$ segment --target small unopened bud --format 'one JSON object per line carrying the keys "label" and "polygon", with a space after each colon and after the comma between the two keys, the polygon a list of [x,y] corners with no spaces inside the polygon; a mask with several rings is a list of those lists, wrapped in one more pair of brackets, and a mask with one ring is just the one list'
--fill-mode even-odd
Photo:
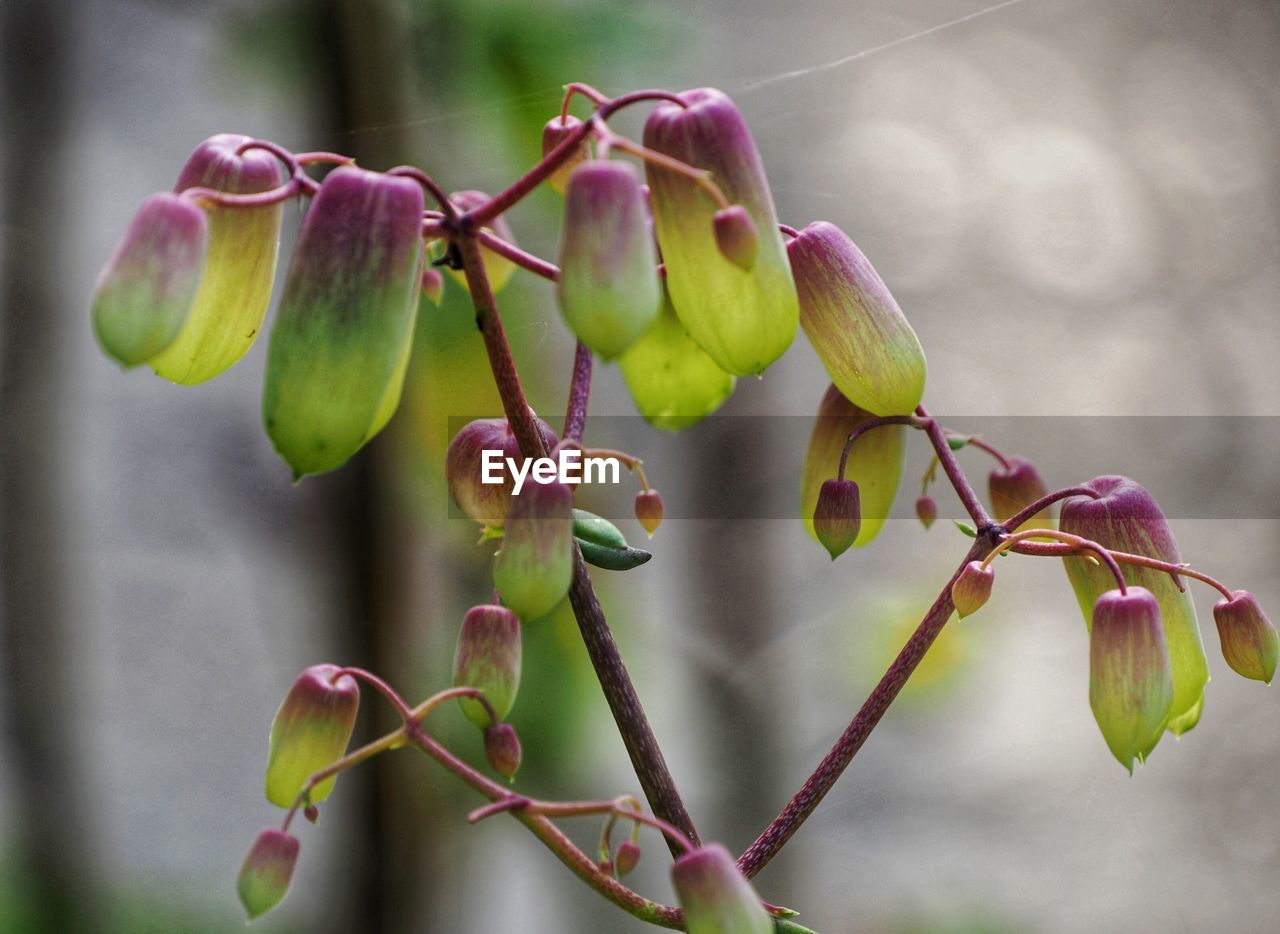
{"label": "small unopened bud", "polygon": [[861,527],[861,511],[858,485],[849,479],[832,479],[825,480],[820,489],[813,517],[814,531],[821,544],[826,548],[834,560],[856,542]]}
{"label": "small unopened bud", "polygon": [[713,218],[713,225],[716,243],[722,255],[744,271],[750,272],[754,265],[760,246],[760,240],[755,224],[747,210],[741,205],[731,205],[716,212]]}
{"label": "small unopened bud", "polygon": [[421,281],[421,289],[424,296],[434,305],[438,307],[443,299],[444,287],[444,277],[438,268],[426,264],[423,269]]}
{"label": "small unopened bud", "polygon": [[[266,796],[271,803],[283,808],[291,807],[310,776],[340,759],[344,754],[353,731],[359,704],[359,688],[354,678],[345,674],[334,682],[333,677],[340,669],[336,665],[323,664],[308,667],[295,680],[276,714],[271,728],[269,761],[266,776]],[[311,789],[308,799],[312,804],[324,800],[333,788],[334,778],[330,777]]]}
{"label": "small unopened bud", "polygon": [[521,763],[522,755],[521,747],[516,731],[509,723],[500,723],[486,728],[484,732],[484,748],[487,761],[496,773],[512,782]]}
{"label": "small unopened bud", "polygon": [[770,934],[774,930],[773,921],[748,881],[738,869],[727,848],[713,842],[677,858],[672,868],[672,879],[679,904],[685,915],[685,930],[690,934]]}
{"label": "small unopened bud", "polygon": [[572,493],[563,483],[544,483],[528,480],[520,493],[512,497],[507,514],[502,545],[494,560],[493,579],[503,603],[525,622],[539,618],[554,609],[568,593],[573,571],[573,536]]}
{"label": "small unopened bud", "polygon": [[1244,590],[1235,590],[1230,599],[1224,597],[1215,604],[1213,613],[1219,634],[1223,655],[1231,668],[1244,677],[1270,684],[1275,673],[1280,642],[1275,626],[1271,623],[1252,594]]}
{"label": "small unopened bud", "polygon": [[936,502],[932,497],[926,496],[922,496],[917,499],[915,506],[916,513],[920,521],[926,530],[930,528],[937,518],[937,506]]}
{"label": "small unopened bud", "polygon": [[[501,291],[509,281],[516,268],[514,262],[482,245],[481,252],[483,262],[492,290],[495,294]],[[450,199],[460,213],[473,210],[490,201],[490,196],[482,191],[468,190],[451,194]],[[492,234],[514,246],[516,242],[514,235],[505,217],[499,216],[488,222],[484,229]],[[462,288],[468,287],[464,271],[450,268],[450,272]]]}
{"label": "small unopened bud", "polygon": [[[505,418],[476,419],[461,428],[451,441],[447,450],[445,469],[449,489],[458,507],[470,518],[490,528],[501,528],[505,522],[515,481],[512,471],[507,468],[510,458],[522,469],[525,462],[514,434]],[[501,451],[501,483],[483,483],[485,450]],[[540,420],[539,427],[550,446],[554,448],[559,440],[550,426]]]}
{"label": "small unopened bud", "polygon": [[619,845],[614,856],[614,868],[618,878],[625,876],[635,868],[641,857],[641,848],[637,843],[627,839]]}
{"label": "small unopened bud", "polygon": [[103,350],[126,367],[137,365],[160,353],[176,339],[195,299],[206,259],[209,227],[205,212],[190,200],[170,193],[153,194],[141,205],[100,276],[92,300],[92,323]]}
{"label": "small unopened bud", "polygon": [[303,810],[304,817],[313,825],[318,823],[320,813],[317,805],[309,804]]}
{"label": "small unopened bud", "polygon": [[256,838],[243,863],[237,879],[237,892],[250,920],[262,915],[277,905],[287,893],[296,864],[299,851],[299,843],[297,839],[278,829],[270,828],[262,831]]}
{"label": "small unopened bud", "polygon": [[981,563],[975,560],[967,564],[952,586],[951,594],[953,603],[960,618],[973,614],[985,604],[989,599],[994,581],[994,568],[990,566],[982,567]]}
{"label": "small unopened bud", "polygon": [[[456,649],[454,667],[454,685],[473,687],[482,691],[499,720],[505,719],[514,703],[519,684],[521,671],[521,628],[519,620],[511,610],[498,605],[482,605],[470,609],[464,617]],[[478,727],[484,729],[493,724],[490,715],[477,699],[462,697],[458,701],[465,716]]]}
{"label": "small unopened bud", "polygon": [[[574,115],[554,116],[544,127],[542,135],[542,152],[544,157],[570,136],[576,132],[581,125],[581,121]],[[568,186],[569,177],[576,166],[583,162],[589,155],[588,143],[584,137],[574,149],[567,159],[546,179],[551,188],[559,194],[564,195]]]}
{"label": "small unopened bud", "polygon": [[661,523],[665,513],[664,502],[658,490],[650,488],[637,493],[634,506],[635,516],[649,537],[653,536]]}
{"label": "small unopened bud", "polygon": [[1144,761],[1157,744],[1164,730],[1174,696],[1174,679],[1158,602],[1151,592],[1142,587],[1130,586],[1124,595],[1118,590],[1107,591],[1098,598],[1093,611],[1090,641],[1090,705],[1106,742],[1113,755],[1132,773],[1133,760]]}
{"label": "small unopened bud", "polygon": [[[1003,523],[1012,518],[1020,511],[1049,493],[1045,482],[1033,464],[1025,458],[1014,455],[1007,458],[1009,466],[999,466],[992,471],[989,477],[989,491],[994,513],[997,521]],[[1019,528],[1043,528],[1051,521],[1047,509],[1026,520]]]}

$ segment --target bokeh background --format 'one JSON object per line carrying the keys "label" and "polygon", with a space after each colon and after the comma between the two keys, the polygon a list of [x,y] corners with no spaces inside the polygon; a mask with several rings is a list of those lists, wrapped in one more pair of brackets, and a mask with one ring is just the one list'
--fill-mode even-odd
{"label": "bokeh background", "polygon": [[[1274,2],[1024,0],[988,10],[960,0],[654,3],[463,0],[8,0],[0,6],[0,439],[0,714],[0,930],[235,931],[243,924],[232,881],[252,834],[275,816],[260,793],[268,721],[295,672],[320,659],[371,666],[416,699],[446,686],[461,613],[487,596],[487,564],[469,523],[449,515],[440,473],[449,417],[494,412],[480,345],[458,288],[440,310],[424,304],[409,391],[393,426],[343,471],[293,486],[258,424],[264,343],[214,383],[181,389],[140,371],[123,374],[94,347],[86,304],[95,276],[140,199],[171,184],[190,149],[213,132],[248,132],[297,149],[341,149],[374,168],[412,160],[453,188],[497,189],[537,157],[538,132],[570,79],[604,88],[721,86],[751,120],[784,220],[832,219],[852,233],[898,296],[930,355],[930,407],[1037,463],[1055,486],[1120,469],[1148,483],[1173,517],[1184,555],[1280,609],[1276,451],[1280,413],[1279,18]],[[1196,590],[1213,676],[1202,724],[1129,778],[1108,754],[1088,711],[1086,632],[1057,562],[1002,561],[998,591],[982,615],[950,626],[907,691],[814,817],[757,883],[821,932],[1274,930],[1280,905],[1280,724],[1274,691],[1235,678],[1218,656],[1209,592]],[[827,380],[803,337],[761,381],[743,381],[724,413],[743,417],[740,432],[696,428],[673,442],[628,420],[625,435],[659,487],[680,491],[643,572],[598,576],[603,599],[669,761],[703,834],[740,851],[781,806],[845,724],[966,546],[946,521],[927,534],[908,516],[926,452],[913,438],[900,512],[872,547],[830,563],[794,517],[802,439]],[[509,820],[464,825],[475,796],[425,759],[405,751],[342,779],[317,828],[305,827],[294,891],[262,931],[636,931]],[[550,797],[593,797],[637,790],[569,614],[527,627],[525,678],[513,718],[526,744],[520,789]],[[519,276],[502,300],[535,408],[558,419],[572,350],[547,286]],[[558,201],[543,191],[510,218],[523,246],[554,256]],[[599,366],[592,414],[634,414],[615,369]],[[662,845],[650,838],[635,885],[669,900]],[[440,714],[439,734],[477,762],[480,743],[454,712]],[[371,699],[360,728],[368,736],[389,722]],[[969,450],[961,455],[980,484],[990,464]],[[702,495],[756,510],[703,510]],[[598,827],[588,820],[570,828],[589,847]]]}

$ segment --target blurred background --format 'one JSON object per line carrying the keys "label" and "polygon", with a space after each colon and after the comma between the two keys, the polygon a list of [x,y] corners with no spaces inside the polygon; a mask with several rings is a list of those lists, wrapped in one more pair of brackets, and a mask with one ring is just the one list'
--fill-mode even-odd
{"label": "blurred background", "polygon": [[[259,426],[264,341],[220,380],[190,389],[115,367],[95,347],[87,296],[116,239],[145,195],[170,187],[190,150],[214,132],[251,133],[299,150],[338,149],[377,169],[414,161],[451,188],[499,189],[537,157],[539,131],[571,79],[605,89],[722,87],[751,121],[784,221],[832,220],[851,232],[896,294],[929,353],[931,409],[1036,462],[1054,487],[1120,469],[1149,485],[1173,518],[1184,556],[1279,611],[1280,301],[1280,17],[1274,2],[1023,0],[989,9],[960,0],[656,3],[514,0],[8,0],[0,6],[0,626],[0,930],[231,931],[243,924],[233,879],[253,834],[277,817],[260,790],[270,716],[298,669],[323,659],[375,668],[415,701],[447,685],[461,614],[488,596],[487,563],[470,522],[450,516],[441,472],[449,418],[497,411],[462,290],[422,310],[409,388],[392,426],[342,471],[294,486]],[[1057,561],[1002,561],[999,588],[982,615],[948,627],[915,679],[811,821],[758,879],[759,892],[822,932],[1274,930],[1280,903],[1280,723],[1275,692],[1233,676],[1219,655],[1207,590],[1195,590],[1213,676],[1201,725],[1128,777],[1107,752],[1087,705],[1087,634]],[[696,428],[673,440],[632,420],[601,420],[599,444],[626,441],[672,509],[642,572],[597,576],[601,596],[675,776],[703,835],[741,851],[825,753],[967,547],[946,520],[925,534],[909,511],[928,451],[913,437],[896,518],[872,546],[831,563],[804,531],[796,507],[802,446],[827,379],[803,336],[762,381],[743,380],[725,415],[770,417]],[[342,778],[317,827],[302,827],[302,859],[288,901],[255,927],[265,931],[637,931],[508,819],[465,826],[478,798],[424,758],[404,751]],[[526,628],[524,684],[512,718],[525,744],[520,791],[552,798],[639,792],[567,610]],[[520,274],[501,299],[534,406],[558,426],[572,349],[546,284]],[[510,216],[522,246],[554,257],[559,201],[544,190]],[[592,415],[635,414],[615,368],[598,364]],[[663,846],[648,836],[635,887],[669,901]],[[436,721],[441,738],[478,763],[481,744],[462,718],[447,710]],[[360,735],[388,727],[386,712],[370,697]],[[568,827],[589,848],[599,828],[590,819]],[[991,462],[962,451],[980,487]],[[641,115],[627,114],[616,127],[638,134]],[[703,508],[711,497],[752,510]],[[299,214],[286,211],[286,252]]]}

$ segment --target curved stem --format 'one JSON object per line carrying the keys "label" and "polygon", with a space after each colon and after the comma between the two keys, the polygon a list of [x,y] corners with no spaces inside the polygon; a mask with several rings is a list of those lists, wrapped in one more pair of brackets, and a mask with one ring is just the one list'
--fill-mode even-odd
{"label": "curved stem", "polygon": [[969,562],[979,558],[991,548],[994,537],[989,529],[979,532],[977,539],[912,635],[845,730],[805,783],[776,817],[738,859],[738,868],[749,878],[755,876],[785,844],[810,815],[847,767],[885,713],[953,613],[951,587]]}
{"label": "curved stem", "polygon": [[505,810],[518,810],[524,813],[534,814],[552,818],[560,818],[609,814],[652,827],[681,846],[684,852],[691,852],[695,847],[683,832],[669,823],[635,809],[622,806],[620,800],[559,802],[541,801],[513,795],[509,801],[501,801],[472,812],[467,819],[471,824]]}
{"label": "curved stem", "polygon": [[837,473],[837,479],[844,480],[848,460],[853,444],[862,434],[877,428],[894,425],[905,425],[916,428],[923,429],[927,427],[925,419],[912,416],[889,416],[874,418],[859,424],[852,429],[846,441],[842,451]]}
{"label": "curved stem", "polygon": [[717,209],[729,208],[730,203],[723,191],[716,183],[711,172],[707,170],[698,169],[682,161],[643,146],[625,137],[615,134],[602,126],[596,132],[601,141],[601,158],[605,156],[609,148],[616,148],[651,164],[685,176],[704,189],[716,204]]}
{"label": "curved stem", "polygon": [[524,251],[486,229],[480,229],[476,234],[484,247],[510,260],[517,265],[550,281],[557,282],[560,277],[560,270],[556,265]]}
{"label": "curved stem", "polygon": [[384,679],[366,670],[355,667],[342,667],[330,679],[330,684],[335,684],[338,679],[345,675],[362,680],[374,687],[394,706],[403,720],[407,722],[411,719],[413,714],[404,700]]}
{"label": "curved stem", "polygon": [[[1211,586],[1228,599],[1232,599],[1232,592],[1220,581],[1187,565],[1171,563],[1141,555],[1115,551],[1108,552],[1117,563],[1138,566],[1160,571],[1169,574],[1177,584],[1179,577],[1189,577]],[[1069,544],[1034,542],[1020,542],[1012,548],[1015,553],[1043,557],[1068,557],[1079,553],[1081,547]]]}
{"label": "curved stem", "polygon": [[1007,457],[994,446],[975,435],[961,435],[948,431],[948,437],[958,437],[963,438],[967,446],[971,446],[983,451],[997,460],[1004,469],[1009,469],[1011,464]]}
{"label": "curved stem", "polygon": [[395,176],[406,177],[418,182],[432,197],[437,203],[446,218],[451,219],[457,217],[457,210],[439,184],[429,175],[417,167],[408,165],[401,165],[388,170],[385,174]]}
{"label": "curved stem", "polygon": [[922,404],[916,408],[917,415],[928,420],[929,424],[925,427],[943,469],[965,508],[980,532],[994,525],[992,518],[987,512],[961,468],[948,443],[945,432],[940,423],[929,415]]}
{"label": "curved stem", "polygon": [[1102,495],[1091,488],[1083,486],[1076,486],[1060,489],[1046,494],[1025,507],[1003,524],[1008,529],[1014,530],[1044,509],[1063,499],[1081,495],[1096,499]]}
{"label": "curved stem", "polygon": [[800,231],[795,228],[788,225],[779,223],[778,226],[779,231],[789,238],[794,239],[800,235]]}
{"label": "curved stem", "polygon": [[570,104],[574,95],[579,94],[591,100],[595,105],[599,106],[608,100],[607,96],[589,85],[579,82],[573,82],[565,86],[565,93],[562,100],[560,115],[563,125],[568,115]]}
{"label": "curved stem", "polygon": [[192,187],[183,190],[179,195],[200,203],[219,207],[242,208],[250,208],[274,205],[302,193],[308,183],[315,185],[300,172],[276,188],[261,192],[245,194],[233,194],[205,187]]}
{"label": "curved stem", "polygon": [[985,569],[996,556],[1024,541],[1037,538],[1052,538],[1070,544],[1078,551],[1090,551],[1096,554],[1108,567],[1117,583],[1118,588],[1122,594],[1127,594],[1127,587],[1123,574],[1113,554],[1099,543],[1073,534],[1051,529],[1032,529],[1010,535],[999,543],[981,562],[981,567]]}
{"label": "curved stem", "polygon": [[562,439],[581,442],[584,432],[592,380],[593,360],[592,351],[580,341],[576,345],[573,368],[562,435]]}

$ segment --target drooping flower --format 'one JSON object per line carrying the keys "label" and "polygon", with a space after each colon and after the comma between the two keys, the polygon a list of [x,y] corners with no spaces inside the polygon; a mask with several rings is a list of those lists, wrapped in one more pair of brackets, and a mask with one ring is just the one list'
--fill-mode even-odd
{"label": "drooping flower", "polygon": [[710,843],[678,857],[672,868],[672,879],[679,904],[685,915],[686,931],[690,934],[770,934],[774,929],[773,921],[749,882],[738,869],[727,849],[720,844]]}
{"label": "drooping flower", "polygon": [[649,537],[653,536],[662,522],[665,512],[665,505],[659,492],[655,489],[647,489],[637,493],[634,503],[634,511],[637,519]]}
{"label": "drooping flower", "polygon": [[[574,115],[554,116],[544,127],[542,137],[542,152],[544,157],[571,136],[577,132],[582,122]],[[569,179],[575,168],[590,156],[589,145],[585,139],[575,145],[573,153],[547,178],[548,185],[559,194],[564,195],[568,186]]]}
{"label": "drooping flower", "polygon": [[859,534],[861,519],[858,485],[850,480],[833,478],[824,481],[820,489],[813,517],[814,532],[819,541],[827,550],[833,560],[853,545]]}
{"label": "drooping flower", "polygon": [[[989,476],[989,492],[995,516],[998,522],[1004,523],[1048,493],[1047,485],[1036,468],[1029,460],[1017,455],[1007,457],[1008,464],[995,467]],[[1052,518],[1046,509],[1039,512],[1022,524],[1019,528],[1052,528]]]}
{"label": "drooping flower", "polygon": [[1232,669],[1244,677],[1270,684],[1275,672],[1280,644],[1276,629],[1262,610],[1255,597],[1249,591],[1235,590],[1230,599],[1224,597],[1215,604],[1213,611],[1224,658]]}
{"label": "drooping flower", "polygon": [[[349,674],[334,679],[341,669],[329,663],[308,667],[297,677],[275,715],[270,732],[269,755],[265,786],[268,801],[282,808],[291,807],[308,779],[314,774],[334,763],[344,755],[354,728],[359,705],[359,686]],[[309,801],[315,803],[324,800],[332,790],[335,779],[331,777],[317,784],[309,793]]]}
{"label": "drooping flower", "polygon": [[299,850],[299,840],[280,830],[268,827],[259,833],[245,858],[237,878],[237,889],[240,900],[247,913],[249,920],[253,920],[276,906],[287,893],[297,861]]}
{"label": "drooping flower", "polygon": [[[477,688],[483,692],[499,721],[504,720],[513,706],[519,685],[521,670],[521,622],[509,608],[495,605],[482,605],[471,608],[464,617],[455,652],[453,685]],[[466,717],[478,727],[485,729],[494,722],[483,705],[476,699],[462,697],[458,701]]]}
{"label": "drooping flower", "polygon": [[486,727],[483,734],[486,759],[495,772],[510,781],[514,779],[522,760],[522,750],[516,731],[509,723],[499,723]]}
{"label": "drooping flower", "polygon": [[572,581],[573,565],[573,535],[572,494],[566,485],[557,482],[541,483],[530,477],[519,494],[511,497],[501,548],[494,558],[493,579],[503,603],[525,622],[539,618],[554,609],[567,594]]}
{"label": "drooping flower", "polygon": [[937,518],[937,505],[935,500],[931,496],[923,495],[917,499],[915,507],[917,516],[920,521],[926,530],[930,528]]}
{"label": "drooping flower", "polygon": [[995,575],[994,568],[989,565],[984,568],[979,561],[969,561],[952,586],[951,595],[959,617],[963,618],[976,612],[987,602],[991,594]]}

